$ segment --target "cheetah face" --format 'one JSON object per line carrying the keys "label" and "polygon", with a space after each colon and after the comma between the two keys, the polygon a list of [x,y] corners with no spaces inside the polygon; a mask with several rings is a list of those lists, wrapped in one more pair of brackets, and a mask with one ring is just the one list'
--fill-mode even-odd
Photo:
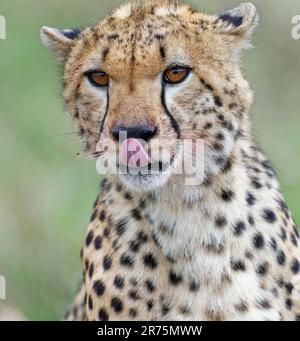
{"label": "cheetah face", "polygon": [[[218,15],[208,15],[193,11],[188,5],[159,0],[142,3],[130,3],[118,9],[99,23],[82,31],[72,30],[60,30],[44,27],[41,32],[42,40],[64,63],[64,97],[67,109],[79,127],[85,153],[96,156],[102,164],[110,164],[109,171],[113,172],[112,166],[120,170],[119,175],[128,186],[137,190],[150,190],[165,185],[170,178],[177,178],[179,165],[185,177],[183,161],[186,157],[203,163],[205,180],[228,167],[232,151],[243,136],[243,127],[247,122],[247,114],[252,98],[248,84],[241,75],[238,58],[240,50],[245,46],[257,20],[256,8],[251,4],[243,4],[231,11]],[[193,147],[198,140],[203,143],[204,149],[199,152]],[[182,148],[185,140],[193,141],[190,150]],[[139,151],[140,156],[133,167],[131,158],[134,154]],[[149,174],[148,169],[156,170]]]}

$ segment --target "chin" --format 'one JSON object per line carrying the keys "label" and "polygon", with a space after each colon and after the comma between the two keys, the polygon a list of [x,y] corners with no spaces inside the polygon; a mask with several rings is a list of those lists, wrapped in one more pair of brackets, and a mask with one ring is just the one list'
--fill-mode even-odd
{"label": "chin", "polygon": [[122,182],[130,189],[139,192],[147,192],[155,190],[164,186],[168,181],[172,175],[171,169],[167,169],[167,170],[163,172],[159,172],[159,174],[143,174],[139,173],[135,174],[130,174],[130,172],[127,174],[120,174],[119,176]]}

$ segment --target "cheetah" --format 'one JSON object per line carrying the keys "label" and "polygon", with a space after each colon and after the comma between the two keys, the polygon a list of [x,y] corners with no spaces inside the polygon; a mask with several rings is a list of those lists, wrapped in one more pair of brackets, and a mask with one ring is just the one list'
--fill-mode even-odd
{"label": "cheetah", "polygon": [[[78,128],[84,154],[103,163],[103,140],[112,140],[118,155],[132,156],[128,148],[130,141],[142,152],[142,163],[132,167],[127,159],[122,161],[128,173],[108,173],[102,178],[101,191],[96,199],[81,254],[83,269],[82,285],[73,303],[65,316],[65,320],[129,320],[224,321],[228,320],[259,321],[300,320],[300,265],[299,233],[284,199],[271,164],[254,140],[249,112],[253,96],[249,84],[242,75],[240,59],[241,52],[250,46],[250,38],[259,20],[256,7],[250,3],[243,3],[231,10],[215,15],[210,15],[194,10],[189,4],[168,0],[132,1],[113,11],[97,24],[82,30],[63,30],[46,27],[41,28],[41,40],[64,65],[63,92],[66,109]],[[185,139],[202,140],[205,148],[195,156],[203,158],[203,179],[199,184],[191,185],[186,183],[187,174],[174,172],[183,158],[181,143]],[[170,152],[169,156],[159,156],[159,147],[146,150],[153,139],[164,139],[164,145]],[[157,163],[159,167],[157,174],[145,174],[139,169]],[[113,153],[108,152],[104,158],[113,158]],[[127,139],[121,141],[120,137],[125,131]]]}

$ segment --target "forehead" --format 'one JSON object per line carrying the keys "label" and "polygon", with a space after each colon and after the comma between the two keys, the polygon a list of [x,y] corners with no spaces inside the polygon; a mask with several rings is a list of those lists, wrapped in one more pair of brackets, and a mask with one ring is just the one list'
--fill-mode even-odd
{"label": "forehead", "polygon": [[89,46],[88,51],[85,55],[85,61],[86,67],[90,69],[100,67],[112,75],[121,75],[134,67],[136,72],[150,75],[154,75],[160,72],[162,68],[173,63],[188,64],[189,60],[188,46],[190,41],[196,37],[197,30],[187,22],[184,17],[172,15],[159,15],[151,13],[137,13],[128,17],[121,18],[115,15],[107,18],[94,27],[87,30],[83,38],[85,42],[84,46]]}

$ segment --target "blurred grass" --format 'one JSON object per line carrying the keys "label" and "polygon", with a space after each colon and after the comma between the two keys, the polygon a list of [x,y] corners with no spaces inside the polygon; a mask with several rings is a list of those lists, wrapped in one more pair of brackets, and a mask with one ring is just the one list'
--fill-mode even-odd
{"label": "blurred grass", "polygon": [[[93,162],[75,159],[75,153],[78,148],[76,132],[68,117],[63,113],[60,91],[60,68],[39,40],[39,28],[44,25],[51,25],[63,28],[89,25],[121,1],[70,0],[34,1],[1,0],[0,13],[7,18],[7,39],[0,41],[0,140],[1,144],[0,163],[0,273],[7,278],[8,301],[16,303],[31,320],[60,319],[72,297],[80,276],[79,252],[93,202],[98,190],[99,179]],[[300,13],[300,3],[296,0],[286,0],[283,7],[280,0],[256,0],[262,19],[254,39],[255,48],[245,54],[245,72],[255,91],[255,102],[252,112],[254,116],[256,136],[275,165],[288,203],[297,222],[300,223],[300,209],[298,201],[300,197],[300,142],[299,137],[300,117],[299,113],[300,101],[300,41],[291,40],[291,17]],[[214,1],[194,0],[197,7],[214,13],[234,6],[238,3],[232,0]]]}

